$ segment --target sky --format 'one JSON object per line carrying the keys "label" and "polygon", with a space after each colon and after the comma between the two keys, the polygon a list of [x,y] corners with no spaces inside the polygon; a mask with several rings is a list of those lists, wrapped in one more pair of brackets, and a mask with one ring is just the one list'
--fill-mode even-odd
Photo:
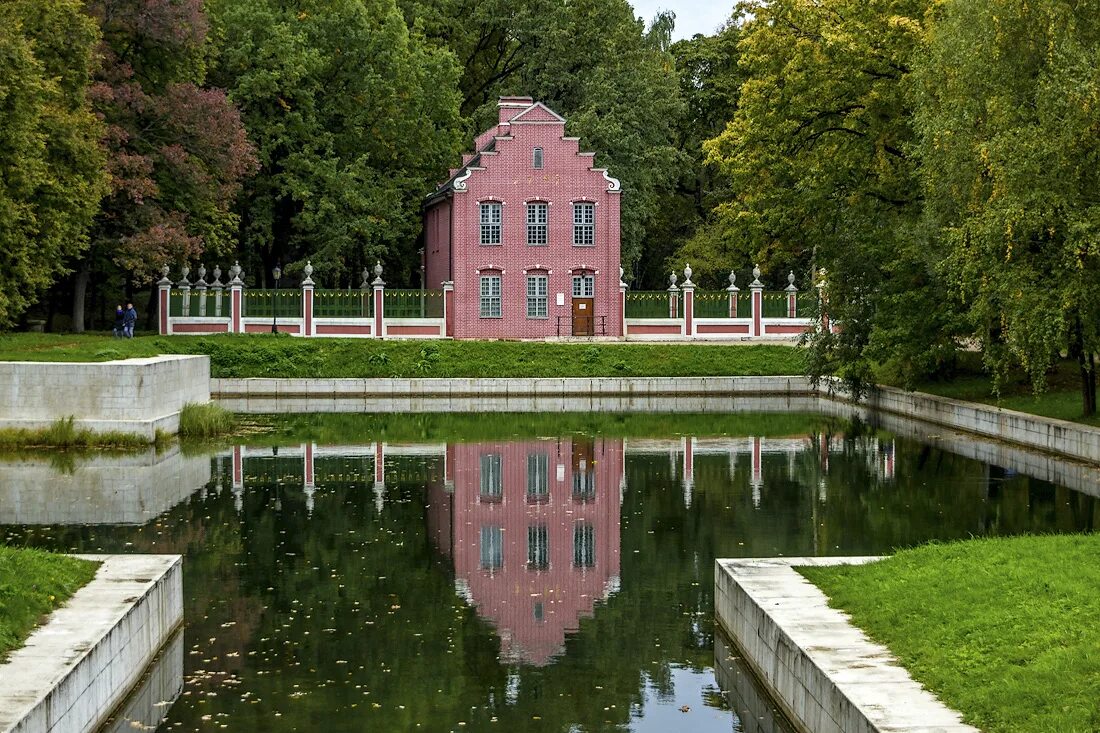
{"label": "sky", "polygon": [[698,33],[711,34],[728,19],[733,10],[734,0],[629,0],[635,9],[635,13],[649,23],[659,10],[672,10],[676,16],[676,25],[673,40],[689,38]]}

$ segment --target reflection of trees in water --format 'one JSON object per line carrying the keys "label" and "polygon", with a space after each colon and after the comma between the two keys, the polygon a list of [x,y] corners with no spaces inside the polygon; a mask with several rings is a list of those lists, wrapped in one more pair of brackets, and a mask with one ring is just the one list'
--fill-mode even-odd
{"label": "reflection of trees in water", "polygon": [[[850,428],[802,439],[797,451],[761,451],[758,483],[753,480],[750,455],[697,454],[687,493],[682,454],[626,454],[624,469],[627,488],[620,511],[621,588],[566,640],[566,652],[547,667],[500,664],[497,634],[456,594],[448,558],[433,545],[427,503],[442,496],[443,468],[439,457],[397,456],[388,459],[381,510],[374,494],[372,457],[318,457],[312,514],[302,487],[302,457],[289,455],[245,461],[245,486],[238,511],[224,459],[210,485],[145,526],[5,528],[6,541],[76,551],[178,552],[185,555],[186,672],[191,685],[170,712],[169,726],[199,727],[204,714],[238,729],[286,728],[348,730],[450,729],[463,720],[469,729],[566,730],[572,723],[593,731],[623,727],[650,689],[671,696],[675,665],[703,671],[713,665],[713,559],[719,557],[829,553],[875,553],[933,538],[946,539],[986,533],[1093,529],[1099,516],[1096,499],[1002,471],[914,442]],[[893,451],[891,472],[881,469],[888,444]]]}

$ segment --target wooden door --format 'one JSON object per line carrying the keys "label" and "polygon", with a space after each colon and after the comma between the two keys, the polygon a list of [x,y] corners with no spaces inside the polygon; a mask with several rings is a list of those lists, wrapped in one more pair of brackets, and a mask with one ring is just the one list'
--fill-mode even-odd
{"label": "wooden door", "polygon": [[594,335],[594,318],[593,314],[594,302],[594,298],[573,297],[572,302],[572,336],[590,336]]}

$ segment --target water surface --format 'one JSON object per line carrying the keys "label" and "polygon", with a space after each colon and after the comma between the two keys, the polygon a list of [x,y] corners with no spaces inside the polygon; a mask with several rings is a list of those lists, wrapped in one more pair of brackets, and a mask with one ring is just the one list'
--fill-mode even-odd
{"label": "water surface", "polygon": [[875,554],[927,541],[993,534],[1093,530],[1100,519],[1100,502],[1091,495],[952,453],[942,447],[852,422],[803,415],[711,416],[691,422],[639,417],[579,427],[573,417],[485,415],[465,437],[391,417],[381,432],[353,420],[340,430],[305,430],[301,424],[241,445],[57,464],[31,457],[0,463],[0,536],[6,543],[80,552],[167,552],[184,554],[183,691],[169,708],[160,730],[371,731],[787,731],[713,623],[713,565],[715,557]]}

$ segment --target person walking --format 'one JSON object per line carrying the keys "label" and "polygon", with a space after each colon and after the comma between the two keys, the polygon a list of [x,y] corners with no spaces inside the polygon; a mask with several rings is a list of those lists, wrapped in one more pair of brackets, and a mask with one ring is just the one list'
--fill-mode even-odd
{"label": "person walking", "polygon": [[119,303],[116,308],[113,330],[113,334],[115,338],[122,338],[124,335],[124,328],[125,316],[123,306]]}
{"label": "person walking", "polygon": [[127,303],[127,307],[123,315],[123,320],[124,326],[123,330],[126,338],[133,338],[135,325],[137,320],[137,313],[132,303]]}

